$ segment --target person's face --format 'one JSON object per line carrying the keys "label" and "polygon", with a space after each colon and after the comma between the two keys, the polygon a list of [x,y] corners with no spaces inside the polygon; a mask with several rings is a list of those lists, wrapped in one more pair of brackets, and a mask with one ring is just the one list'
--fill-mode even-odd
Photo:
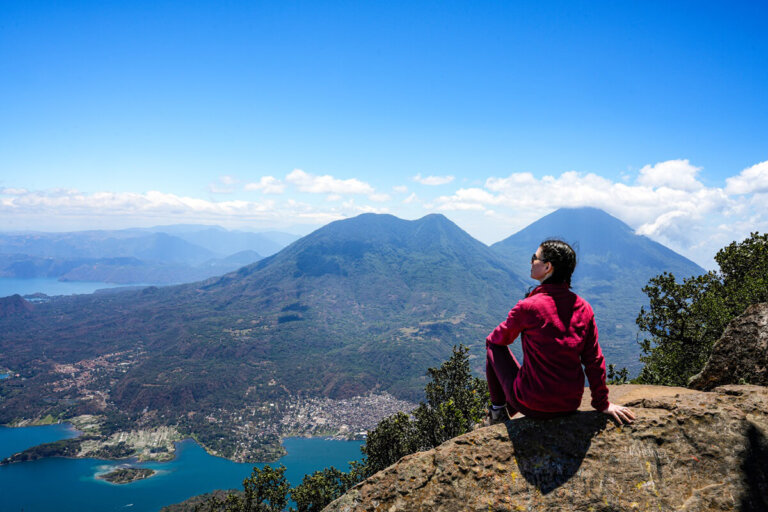
{"label": "person's face", "polygon": [[531,271],[530,276],[540,282],[544,281],[549,276],[553,270],[553,267],[551,263],[542,261],[542,248],[539,246],[536,252],[532,257],[531,262]]}

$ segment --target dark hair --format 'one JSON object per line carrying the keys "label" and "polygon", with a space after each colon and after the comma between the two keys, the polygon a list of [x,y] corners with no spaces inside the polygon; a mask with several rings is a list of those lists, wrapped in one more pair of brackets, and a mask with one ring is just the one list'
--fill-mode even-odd
{"label": "dark hair", "polygon": [[558,239],[549,239],[539,244],[542,249],[542,257],[543,261],[551,263],[554,267],[554,271],[550,277],[543,282],[549,284],[553,284],[566,283],[570,288],[571,282],[571,277],[576,266],[576,254],[573,248],[567,243]]}

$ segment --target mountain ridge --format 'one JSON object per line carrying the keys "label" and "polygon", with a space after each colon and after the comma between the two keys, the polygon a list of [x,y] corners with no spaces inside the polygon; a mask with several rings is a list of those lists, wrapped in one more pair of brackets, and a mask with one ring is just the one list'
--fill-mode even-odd
{"label": "mountain ridge", "polygon": [[[421,398],[426,369],[445,361],[455,343],[469,345],[472,368],[479,374],[484,370],[484,337],[524,295],[528,284],[509,264],[509,257],[478,241],[442,215],[435,214],[411,221],[388,215],[368,214],[333,222],[296,241],[274,255],[224,275],[194,283],[96,295],[51,298],[36,303],[29,319],[0,318],[0,363],[25,379],[0,382],[0,423],[50,414],[57,419],[80,414],[110,414],[125,417],[119,422],[164,425],[178,421],[180,429],[225,454],[233,454],[234,444],[245,444],[246,459],[280,437],[280,419],[296,396],[339,399],[383,391],[411,401]],[[526,263],[540,241],[524,248]],[[248,411],[247,429],[239,423],[244,411]],[[606,354],[616,339],[605,338]],[[206,418],[216,418],[215,428]]]}

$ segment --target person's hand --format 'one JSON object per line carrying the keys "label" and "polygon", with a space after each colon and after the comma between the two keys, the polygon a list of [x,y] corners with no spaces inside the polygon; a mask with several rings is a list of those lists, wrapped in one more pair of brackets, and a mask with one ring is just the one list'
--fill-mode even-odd
{"label": "person's hand", "polygon": [[602,411],[603,413],[611,416],[621,425],[625,423],[632,423],[635,417],[634,413],[628,408],[611,403],[609,403],[608,407]]}

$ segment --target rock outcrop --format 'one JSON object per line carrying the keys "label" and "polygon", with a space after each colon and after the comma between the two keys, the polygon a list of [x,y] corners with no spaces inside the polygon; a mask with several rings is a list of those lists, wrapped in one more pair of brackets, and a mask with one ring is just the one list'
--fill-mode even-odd
{"label": "rock outcrop", "polygon": [[325,508],[325,512],[374,511],[533,511],[566,510],[589,511],[695,511],[768,510],[768,388],[739,385],[723,386],[711,392],[662,387],[625,385],[611,388],[612,401],[631,406],[637,415],[634,424],[619,426],[602,413],[584,410],[568,417],[542,421],[523,418],[470,432],[429,451],[413,454],[362,482]]}
{"label": "rock outcrop", "polygon": [[709,390],[721,385],[742,383],[768,386],[768,302],[749,306],[744,313],[731,321],[718,341],[714,344],[710,358],[701,372],[690,379],[689,385],[694,389]]}

